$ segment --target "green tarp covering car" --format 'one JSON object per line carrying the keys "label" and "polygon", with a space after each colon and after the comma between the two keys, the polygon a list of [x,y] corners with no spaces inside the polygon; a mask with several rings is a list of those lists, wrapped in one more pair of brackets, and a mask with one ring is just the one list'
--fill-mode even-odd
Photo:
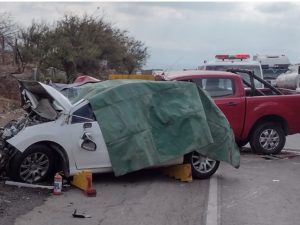
{"label": "green tarp covering car", "polygon": [[80,89],[80,94],[74,101],[84,98],[88,100],[91,105],[102,131],[108,150],[114,172],[117,176],[148,167],[158,165],[162,163],[179,157],[193,151],[197,151],[203,155],[215,160],[226,161],[238,169],[240,160],[239,150],[235,143],[232,131],[227,120],[208,95],[202,90],[197,88],[195,84],[187,82],[157,81],[133,80],[113,80],[92,84],[86,85]]}

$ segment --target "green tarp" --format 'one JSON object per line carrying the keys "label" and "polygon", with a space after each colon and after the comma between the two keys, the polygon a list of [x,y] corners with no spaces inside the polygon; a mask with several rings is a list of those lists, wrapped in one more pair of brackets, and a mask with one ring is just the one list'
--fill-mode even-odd
{"label": "green tarp", "polygon": [[227,120],[223,114],[203,90],[197,88],[195,84],[187,82],[161,81],[127,80],[113,80],[87,85],[81,89],[80,95],[77,99],[83,98],[89,100],[103,134],[108,150],[113,169],[116,176],[122,175],[137,170],[160,164],[169,160],[175,159],[185,154],[193,151],[197,151],[204,155],[216,160],[225,161],[237,168],[239,167],[239,150],[235,143],[232,132]]}

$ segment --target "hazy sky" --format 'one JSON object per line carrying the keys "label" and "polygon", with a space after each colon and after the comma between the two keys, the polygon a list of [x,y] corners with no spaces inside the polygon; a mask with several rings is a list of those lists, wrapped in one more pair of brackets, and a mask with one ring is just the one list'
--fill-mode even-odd
{"label": "hazy sky", "polygon": [[239,2],[235,3],[221,2],[206,3],[202,2],[178,2],[174,3],[146,2],[135,3],[115,2],[111,3],[105,2],[44,3],[46,2],[21,3],[0,2],[0,12],[9,12],[17,23],[27,26],[32,20],[39,21],[43,20],[50,23],[62,17],[65,13],[81,15],[85,13],[99,15],[104,14],[107,21],[113,23],[115,27],[128,30],[130,35],[144,42],[148,48],[150,55],[145,68],[178,69],[189,68],[196,68],[206,60],[212,60],[215,54],[234,53],[248,53],[252,55],[256,53],[282,53],[287,55],[293,63],[300,63],[300,3],[294,2]]}

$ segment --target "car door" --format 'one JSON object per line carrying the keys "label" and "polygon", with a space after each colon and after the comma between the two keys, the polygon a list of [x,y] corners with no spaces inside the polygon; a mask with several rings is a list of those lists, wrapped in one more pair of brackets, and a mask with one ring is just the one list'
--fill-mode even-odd
{"label": "car door", "polygon": [[[70,131],[72,136],[71,140],[76,140],[77,143],[74,143],[76,147],[72,152],[75,160],[77,169],[94,169],[98,168],[111,167],[111,165],[107,149],[101,130],[90,105],[88,102],[84,102],[84,103],[74,109],[72,113],[69,121]],[[86,140],[90,143],[87,143],[88,148],[84,148],[82,144]],[[96,145],[92,145],[93,142]]]}
{"label": "car door", "polygon": [[194,82],[200,87],[208,92],[208,93],[214,100],[216,104],[221,110],[224,114],[229,122],[234,132],[236,139],[239,139],[242,133],[244,123],[245,113],[245,97],[235,96],[235,89],[234,82],[231,78],[211,77],[207,77],[203,78],[196,78],[192,80]]}

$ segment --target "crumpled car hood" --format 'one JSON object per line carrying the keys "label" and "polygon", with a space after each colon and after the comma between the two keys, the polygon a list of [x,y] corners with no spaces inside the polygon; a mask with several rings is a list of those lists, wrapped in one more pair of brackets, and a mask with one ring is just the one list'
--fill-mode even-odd
{"label": "crumpled car hood", "polygon": [[49,86],[39,82],[35,81],[19,81],[19,86],[21,94],[21,105],[28,111],[33,111],[43,118],[50,120],[55,120],[57,117],[59,112],[63,111],[68,114],[72,106],[68,99],[59,92],[53,88]]}

